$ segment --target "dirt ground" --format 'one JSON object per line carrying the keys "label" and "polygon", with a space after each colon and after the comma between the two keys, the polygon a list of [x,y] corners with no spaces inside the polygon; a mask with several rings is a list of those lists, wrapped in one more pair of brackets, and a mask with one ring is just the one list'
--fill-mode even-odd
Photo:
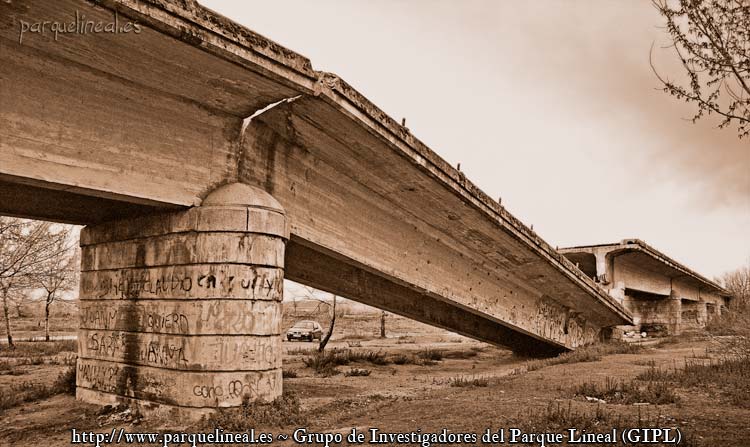
{"label": "dirt ground", "polygon": [[[343,317],[328,349],[380,352],[391,356],[417,353],[427,349],[441,351],[447,358],[426,364],[380,365],[358,362],[337,367],[341,374],[323,378],[303,363],[317,343],[284,341],[284,369],[297,377],[284,379],[284,389],[299,397],[302,412],[309,421],[304,425],[309,431],[347,433],[354,427],[366,432],[372,426],[387,432],[440,432],[444,427],[454,433],[481,433],[522,426],[555,408],[593,417],[599,411],[616,415],[622,428],[641,420],[639,427],[679,427],[690,446],[749,446],[750,408],[730,404],[724,396],[711,390],[675,389],[679,401],[666,405],[619,405],[590,401],[571,392],[575,386],[586,381],[629,380],[651,367],[678,368],[687,359],[720,357],[725,349],[722,338],[703,336],[664,343],[637,353],[608,355],[597,361],[554,365],[526,372],[527,359],[519,358],[508,351],[393,316],[387,319],[388,338],[378,338],[379,315]],[[152,419],[132,422],[124,413],[102,414],[99,407],[78,402],[71,395],[55,395],[0,411],[0,446],[68,446],[71,440],[71,428],[106,433],[123,428],[129,432],[181,431],[196,432],[195,426],[177,421]],[[50,383],[67,367],[53,357],[49,363],[7,366],[11,359],[3,358],[4,351],[0,351],[0,359],[6,362],[6,370],[0,370],[0,393],[17,392],[21,383]],[[256,431],[290,435],[298,426],[257,426]],[[369,376],[344,376],[353,368],[370,370]],[[454,386],[462,380],[481,379],[479,386]],[[290,441],[276,441],[275,445],[295,445]]]}

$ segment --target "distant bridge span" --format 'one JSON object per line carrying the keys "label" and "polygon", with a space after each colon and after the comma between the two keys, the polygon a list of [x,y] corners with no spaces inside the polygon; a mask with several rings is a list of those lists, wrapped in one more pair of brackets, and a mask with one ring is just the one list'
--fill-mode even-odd
{"label": "distant bridge span", "polygon": [[[95,7],[82,0],[0,2],[0,45],[0,214],[88,225],[82,235],[81,328],[78,372],[79,398],[100,402],[128,400],[196,414],[220,406],[238,405],[243,394],[267,399],[281,394],[281,293],[283,277],[471,337],[518,350],[542,353],[570,349],[598,339],[601,328],[632,322],[629,314],[576,267],[402,127],[337,76],[313,70],[309,60],[189,0],[103,0]],[[67,32],[53,33],[51,22],[69,23]]]}

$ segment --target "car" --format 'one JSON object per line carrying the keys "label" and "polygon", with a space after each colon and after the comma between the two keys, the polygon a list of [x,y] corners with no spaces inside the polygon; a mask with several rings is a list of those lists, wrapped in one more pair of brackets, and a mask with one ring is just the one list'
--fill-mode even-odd
{"label": "car", "polygon": [[321,326],[318,322],[310,320],[303,320],[296,323],[287,331],[286,336],[289,341],[291,341],[295,339],[312,341],[315,339],[321,340],[323,331]]}

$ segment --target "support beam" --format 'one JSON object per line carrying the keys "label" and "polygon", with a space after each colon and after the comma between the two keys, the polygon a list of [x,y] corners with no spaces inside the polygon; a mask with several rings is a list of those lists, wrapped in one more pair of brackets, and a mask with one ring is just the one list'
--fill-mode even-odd
{"label": "support beam", "polygon": [[77,374],[77,398],[96,403],[133,403],[148,411],[160,411],[188,417],[196,417],[221,407],[239,406],[246,396],[253,400],[271,400],[281,395],[281,333],[284,251],[288,236],[284,211],[275,199],[257,188],[235,183],[217,189],[204,200],[203,205],[186,211],[112,222],[85,228],[82,233],[81,317]]}
{"label": "support beam", "polygon": [[535,323],[545,328],[540,332],[550,335],[558,329],[570,338],[557,344],[533,334],[519,331],[498,320],[493,320],[469,308],[458,306],[424,290],[418,291],[378,275],[350,259],[344,259],[320,247],[315,247],[302,240],[292,239],[287,246],[286,278],[387,311],[496,345],[510,347],[517,353],[539,356],[554,355],[564,351],[563,345],[582,345],[595,341],[599,333],[591,328],[580,327],[574,320],[559,320],[540,314]]}

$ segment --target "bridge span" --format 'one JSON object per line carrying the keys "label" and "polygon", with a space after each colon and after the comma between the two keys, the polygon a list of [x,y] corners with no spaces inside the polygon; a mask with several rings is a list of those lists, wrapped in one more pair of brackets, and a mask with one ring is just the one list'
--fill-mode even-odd
{"label": "bridge span", "polygon": [[79,399],[96,402],[132,401],[149,408],[198,414],[219,407],[239,405],[243,395],[269,400],[281,394],[281,305],[283,282],[286,278],[477,339],[538,355],[572,349],[597,340],[603,328],[632,323],[629,313],[570,262],[408,131],[334,74],[314,71],[309,60],[189,0],[103,0],[94,4],[79,0],[13,0],[0,3],[0,214],[82,224],[81,325],[77,383]]}

